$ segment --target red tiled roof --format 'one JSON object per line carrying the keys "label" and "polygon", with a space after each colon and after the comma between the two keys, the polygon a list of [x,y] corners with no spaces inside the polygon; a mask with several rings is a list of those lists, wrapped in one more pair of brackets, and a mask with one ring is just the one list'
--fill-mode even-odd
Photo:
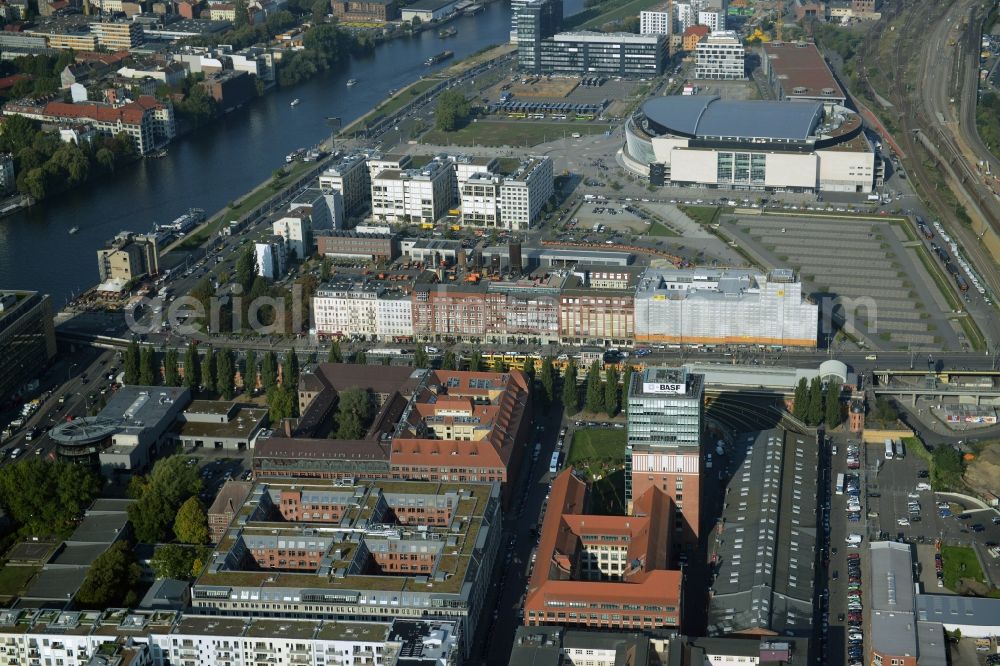
{"label": "red tiled roof", "polygon": [[27,74],[18,73],[4,78],[0,78],[0,90],[6,90],[10,88],[19,81],[33,78]]}
{"label": "red tiled roof", "polygon": [[104,122],[116,122],[120,121],[124,124],[135,125],[140,125],[146,111],[163,107],[156,99],[150,96],[141,96],[138,101],[128,103],[119,107],[115,107],[103,104],[91,103],[78,103],[50,102],[43,107],[46,115],[62,118],[86,118]]}
{"label": "red tiled roof", "polygon": [[694,25],[688,27],[683,34],[684,38],[685,37],[693,35],[698,35],[699,37],[703,37],[710,33],[710,29],[708,26],[700,25]]}

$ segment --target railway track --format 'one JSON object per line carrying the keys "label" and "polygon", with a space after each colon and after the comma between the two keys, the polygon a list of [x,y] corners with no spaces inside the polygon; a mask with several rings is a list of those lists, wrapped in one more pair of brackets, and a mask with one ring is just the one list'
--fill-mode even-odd
{"label": "railway track", "polygon": [[[897,0],[884,6],[883,18],[868,34],[859,50],[862,56],[859,72],[862,83],[873,100],[886,99],[894,108],[880,110],[881,114],[891,113],[899,129],[895,138],[902,152],[902,158],[925,203],[940,213],[950,233],[959,240],[994,297],[1000,293],[1000,278],[996,270],[997,259],[981,244],[982,236],[989,230],[1000,239],[1000,208],[997,201],[980,191],[979,175],[944,123],[952,121],[952,127],[958,127],[963,120],[950,118],[951,112],[947,102],[935,108],[934,102],[926,93],[936,94],[938,101],[961,94],[962,59],[953,50],[939,49],[932,58],[926,51],[934,48],[936,35],[943,47],[956,27],[945,19],[953,6],[947,3]],[[977,231],[963,223],[954,210],[951,198],[932,175],[935,169],[956,185],[955,199],[975,218],[982,220],[983,228]],[[978,17],[974,7],[954,43],[968,56]],[[873,84],[869,69],[877,66],[887,73],[888,88],[883,98]],[[890,31],[897,34],[887,63],[878,61],[880,54],[878,46]],[[918,57],[915,90],[908,90],[908,71]],[[946,66],[950,75],[941,79],[939,70],[931,70]],[[900,26],[889,29],[901,16],[903,20]],[[935,34],[944,29],[944,36]],[[942,84],[934,89],[933,83]]]}

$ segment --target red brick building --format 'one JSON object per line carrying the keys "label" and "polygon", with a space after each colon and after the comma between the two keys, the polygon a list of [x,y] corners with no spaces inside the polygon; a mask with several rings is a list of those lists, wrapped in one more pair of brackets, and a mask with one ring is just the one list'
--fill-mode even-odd
{"label": "red brick building", "polygon": [[667,568],[671,551],[673,502],[661,491],[653,487],[635,500],[632,516],[603,516],[586,514],[588,486],[568,468],[554,480],[543,523],[534,569],[525,600],[525,625],[555,625],[605,629],[638,631],[680,626],[682,573]]}

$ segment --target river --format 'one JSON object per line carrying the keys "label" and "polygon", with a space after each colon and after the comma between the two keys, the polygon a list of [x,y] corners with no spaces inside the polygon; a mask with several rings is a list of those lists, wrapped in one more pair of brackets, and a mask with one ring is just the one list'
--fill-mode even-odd
{"label": "river", "polygon": [[[440,70],[488,45],[501,44],[509,38],[510,6],[504,1],[488,4],[485,12],[473,17],[461,17],[449,24],[458,28],[457,36],[441,40],[433,29],[411,38],[401,38],[379,45],[371,56],[356,58],[339,70],[286,89],[278,89],[209,125],[170,144],[167,157],[143,160],[122,168],[108,183],[95,182],[0,220],[0,289],[32,289],[51,294],[55,308],[60,309],[72,295],[93,286],[98,280],[96,251],[120,230],[146,232],[156,223],[168,223],[192,206],[214,212],[270,176],[291,150],[315,144],[330,134],[324,120],[332,115],[341,117],[345,125],[377,105],[393,89],[401,88],[430,72]],[[423,64],[428,57],[446,49],[454,51],[456,58],[429,68]],[[564,11],[567,16],[581,10],[582,0],[569,0]],[[346,80],[357,77],[359,84],[348,89]],[[294,98],[302,99],[298,107],[289,107]],[[67,233],[76,225],[79,233]]]}

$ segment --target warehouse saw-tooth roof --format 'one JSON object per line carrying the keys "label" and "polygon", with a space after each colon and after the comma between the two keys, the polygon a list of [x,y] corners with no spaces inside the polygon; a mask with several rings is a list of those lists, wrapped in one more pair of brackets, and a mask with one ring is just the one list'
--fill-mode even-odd
{"label": "warehouse saw-tooth roof", "polygon": [[651,99],[643,104],[642,111],[651,124],[666,132],[692,137],[725,137],[743,139],[755,138],[800,141],[804,141],[813,134],[823,115],[823,103],[802,101],[784,102],[761,100],[724,100],[716,96],[667,96]]}

